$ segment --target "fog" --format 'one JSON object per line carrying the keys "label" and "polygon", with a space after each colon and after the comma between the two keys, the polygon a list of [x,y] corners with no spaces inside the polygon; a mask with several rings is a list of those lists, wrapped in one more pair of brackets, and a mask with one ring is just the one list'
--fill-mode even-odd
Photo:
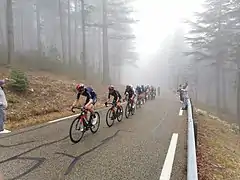
{"label": "fog", "polygon": [[240,1],[225,1],[217,0],[213,1],[173,0],[97,0],[0,0],[0,60],[1,66],[26,68],[67,74],[88,82],[93,80],[108,84],[151,84],[155,86],[160,86],[162,90],[174,92],[179,85],[187,81],[189,82],[189,93],[197,106],[214,110],[218,115],[227,114],[233,121],[240,120],[240,83],[239,38],[240,28],[239,23]]}

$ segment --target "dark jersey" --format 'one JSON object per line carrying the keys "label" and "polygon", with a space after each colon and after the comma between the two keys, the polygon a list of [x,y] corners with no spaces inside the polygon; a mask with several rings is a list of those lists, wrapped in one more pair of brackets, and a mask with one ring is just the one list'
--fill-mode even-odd
{"label": "dark jersey", "polygon": [[108,98],[109,100],[111,95],[112,97],[113,95],[115,102],[117,99],[117,98],[121,99],[121,93],[120,95],[119,91],[115,90],[111,93],[109,91]]}
{"label": "dark jersey", "polygon": [[141,87],[136,87],[136,91],[139,95],[140,93],[141,95],[142,91]]}
{"label": "dark jersey", "polygon": [[126,88],[125,93],[124,91],[125,96],[128,92],[129,95],[129,98],[131,98],[135,93],[133,89],[131,88]]}
{"label": "dark jersey", "polygon": [[93,89],[90,87],[86,87],[88,88],[85,88],[83,93],[82,94],[78,93],[77,95],[77,99],[79,99],[81,95],[86,97],[86,101],[85,104],[87,104],[88,103],[90,99],[96,100],[97,98],[97,96]]}

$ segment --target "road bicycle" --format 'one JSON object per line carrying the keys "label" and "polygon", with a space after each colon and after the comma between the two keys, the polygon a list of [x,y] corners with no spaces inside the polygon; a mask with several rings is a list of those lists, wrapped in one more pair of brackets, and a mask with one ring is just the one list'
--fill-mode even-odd
{"label": "road bicycle", "polygon": [[137,97],[136,108],[141,108],[141,106],[143,102],[141,95],[138,95]]}
{"label": "road bicycle", "polygon": [[[78,143],[82,138],[85,132],[89,130],[93,133],[93,134],[97,132],[100,126],[100,115],[98,112],[94,112],[95,116],[95,119],[93,114],[91,114],[88,120],[87,114],[89,110],[85,109],[84,107],[78,108],[79,107],[74,107],[73,109],[72,107],[72,112],[75,113],[74,109],[80,109],[81,111],[80,115],[75,118],[72,123],[70,127],[69,133],[71,141],[74,143]],[[74,131],[75,130],[78,132],[76,133],[81,135],[75,139],[74,136],[73,130]],[[96,122],[92,123],[94,118],[95,121],[96,119]]]}
{"label": "road bicycle", "polygon": [[130,115],[134,115],[135,113],[135,108],[137,107],[133,107],[134,101],[133,99],[128,98],[127,103],[125,110],[125,117],[128,118],[129,118]]}
{"label": "road bicycle", "polygon": [[118,122],[121,122],[123,117],[123,109],[122,105],[116,106],[114,105],[116,104],[110,103],[105,103],[105,106],[108,107],[107,105],[110,104],[112,105],[108,111],[107,110],[106,119],[106,123],[108,127],[110,127],[114,124],[114,120],[117,119]]}

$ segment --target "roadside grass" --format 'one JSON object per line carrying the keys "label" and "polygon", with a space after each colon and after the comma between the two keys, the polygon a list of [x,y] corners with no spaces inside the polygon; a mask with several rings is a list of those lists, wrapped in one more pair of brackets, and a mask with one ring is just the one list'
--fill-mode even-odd
{"label": "roadside grass", "polygon": [[199,176],[199,180],[240,180],[240,133],[239,127],[235,124],[230,124],[206,112],[207,111],[197,110],[196,112],[196,116],[198,123],[198,141],[197,156]]}

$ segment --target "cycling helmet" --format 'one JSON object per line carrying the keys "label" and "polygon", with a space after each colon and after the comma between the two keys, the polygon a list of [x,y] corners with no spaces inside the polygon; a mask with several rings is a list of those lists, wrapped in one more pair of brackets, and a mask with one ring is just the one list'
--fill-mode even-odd
{"label": "cycling helmet", "polygon": [[114,86],[112,85],[111,84],[108,88],[108,90],[114,90]]}
{"label": "cycling helmet", "polygon": [[84,84],[77,84],[76,86],[76,90],[81,91],[83,91],[85,87]]}

